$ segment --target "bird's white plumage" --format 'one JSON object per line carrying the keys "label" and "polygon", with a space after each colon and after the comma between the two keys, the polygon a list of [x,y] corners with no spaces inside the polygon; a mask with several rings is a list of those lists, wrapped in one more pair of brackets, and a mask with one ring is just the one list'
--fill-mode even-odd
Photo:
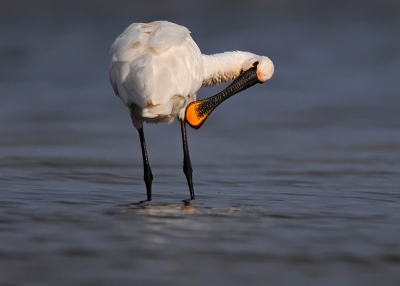
{"label": "bird's white plumage", "polygon": [[185,27],[165,21],[157,21],[148,24],[140,23],[135,23],[129,26],[115,41],[111,47],[112,59],[110,70],[110,79],[114,91],[130,109],[133,123],[137,129],[142,127],[143,121],[150,122],[171,122],[176,115],[183,121],[185,110],[188,104],[196,99],[196,92],[203,86],[209,86],[234,79],[244,70],[252,66],[256,62],[260,63],[257,67],[257,75],[262,82],[270,78],[274,71],[273,63],[266,57],[260,56],[247,52],[229,52],[212,55],[202,55],[199,48],[190,36],[190,31]]}
{"label": "bird's white plumage", "polygon": [[[196,92],[203,86],[209,86],[235,79],[234,87],[230,86],[230,96],[225,89],[225,99],[237,92],[255,84],[255,73],[260,83],[268,80],[274,72],[274,67],[272,62],[269,58],[246,52],[228,52],[212,55],[202,55],[198,47],[191,37],[188,29],[182,26],[165,21],[159,21],[146,24],[136,23],[129,26],[114,42],[111,47],[112,59],[110,69],[110,80],[114,91],[129,109],[133,124],[138,130],[142,149],[144,173],[144,179],[146,186],[147,200],[151,200],[152,194],[151,190],[153,178],[148,158],[143,129],[143,122],[171,122],[177,115],[181,121],[182,140],[184,155],[184,165],[183,169],[188,183],[191,199],[195,199],[192,178],[192,170],[187,142],[186,122],[192,126],[200,126],[206,117],[202,116],[200,121],[196,112],[189,113],[185,119],[185,111],[189,104],[196,99]],[[216,96],[204,100],[200,103],[214,101]],[[244,82],[242,78],[251,75],[251,81]],[[236,78],[243,72],[243,77]]]}
{"label": "bird's white plumage", "polygon": [[155,122],[164,121],[170,122],[177,115],[183,116],[184,110],[188,103],[195,100],[196,93],[201,86],[203,78],[202,60],[200,50],[190,36],[188,28],[164,21],[145,24],[132,24],[117,38],[111,48],[112,59],[110,70],[110,79],[115,92],[127,106],[132,107],[136,127],[140,127],[143,121]]}

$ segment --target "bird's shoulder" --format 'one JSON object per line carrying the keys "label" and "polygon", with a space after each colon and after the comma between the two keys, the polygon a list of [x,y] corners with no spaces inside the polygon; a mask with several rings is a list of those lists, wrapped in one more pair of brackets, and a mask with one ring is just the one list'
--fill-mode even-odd
{"label": "bird's shoulder", "polygon": [[147,50],[152,48],[156,53],[161,53],[172,47],[177,46],[185,42],[187,38],[190,38],[190,31],[185,27],[166,21],[155,21],[157,22],[145,23],[134,23],[127,27],[121,35],[116,39],[111,47],[111,53],[120,61],[125,61],[132,56],[132,52],[138,52],[136,54],[141,54]]}
{"label": "bird's shoulder", "polygon": [[122,99],[125,104],[133,103],[140,106],[148,104],[164,104],[177,94],[184,96],[192,95],[200,88],[203,74],[201,52],[191,37],[188,29],[182,26],[164,21],[146,24],[138,23],[130,25],[115,41],[111,48],[112,58],[110,69],[110,80],[116,94]]}

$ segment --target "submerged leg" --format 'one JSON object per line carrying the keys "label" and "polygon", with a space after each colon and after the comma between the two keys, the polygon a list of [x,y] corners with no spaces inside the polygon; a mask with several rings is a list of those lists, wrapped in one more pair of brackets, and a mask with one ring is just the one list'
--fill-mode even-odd
{"label": "submerged leg", "polygon": [[146,185],[147,195],[147,200],[151,202],[151,189],[153,178],[152,172],[150,166],[148,158],[147,153],[144,135],[143,128],[142,126],[139,130],[138,128],[141,144],[143,160],[144,174],[144,180]]}
{"label": "submerged leg", "polygon": [[194,200],[195,198],[193,186],[192,177],[193,170],[191,164],[189,155],[189,151],[187,142],[186,125],[186,124],[185,120],[182,120],[181,123],[182,139],[183,145],[184,159],[183,172],[185,173],[187,180],[189,188],[191,198],[189,199]]}

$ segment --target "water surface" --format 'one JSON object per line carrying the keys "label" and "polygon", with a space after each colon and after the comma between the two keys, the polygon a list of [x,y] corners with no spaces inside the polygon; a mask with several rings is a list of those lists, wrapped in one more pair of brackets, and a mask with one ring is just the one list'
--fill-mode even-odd
{"label": "water surface", "polygon": [[[45,0],[32,4],[17,1],[1,5],[0,78],[0,285],[100,285],[203,284],[240,285],[400,285],[400,105],[398,72],[400,67],[399,7],[395,2],[357,3],[320,6],[308,0],[301,6],[291,1],[283,3],[251,1],[244,7],[234,2],[173,2],[165,6],[151,2],[116,1],[112,3],[66,2],[56,6]],[[190,195],[182,169],[182,148],[179,124],[145,125],[145,133],[154,177],[152,202],[136,204],[145,198],[139,138],[129,119],[128,111],[113,93],[108,81],[109,47],[116,36],[131,22],[148,22],[157,19],[167,19],[187,26],[204,54],[232,50],[247,50],[268,56],[275,62],[276,72],[270,82],[256,86],[230,99],[216,110],[199,131],[188,130],[196,198],[189,206],[181,202]],[[219,87],[199,91],[198,97],[203,98],[223,89]]]}

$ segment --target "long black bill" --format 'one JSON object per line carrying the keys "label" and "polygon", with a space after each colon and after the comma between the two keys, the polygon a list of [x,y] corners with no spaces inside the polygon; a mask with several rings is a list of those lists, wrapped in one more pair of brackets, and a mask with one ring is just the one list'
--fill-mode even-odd
{"label": "long black bill", "polygon": [[214,109],[221,103],[233,95],[238,93],[258,83],[262,83],[257,76],[257,67],[252,67],[241,74],[225,89],[219,93],[209,98],[193,102],[187,107],[186,112],[186,121],[191,127],[195,129],[199,129]]}

